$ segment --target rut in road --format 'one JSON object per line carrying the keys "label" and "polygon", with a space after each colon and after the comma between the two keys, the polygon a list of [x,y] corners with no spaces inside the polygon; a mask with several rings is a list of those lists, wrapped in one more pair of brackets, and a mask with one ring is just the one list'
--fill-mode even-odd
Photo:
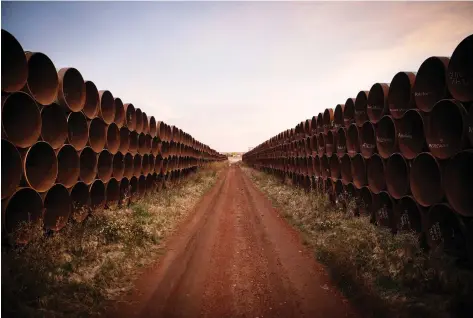
{"label": "rut in road", "polygon": [[302,245],[299,235],[279,215],[268,200],[254,185],[238,166],[232,165],[225,172],[213,188],[199,203],[193,213],[167,245],[167,251],[155,268],[144,274],[137,284],[137,293],[132,296],[133,304],[121,306],[113,316],[134,317],[352,317],[357,316],[351,306],[330,283],[326,273],[320,264],[316,263],[310,251]]}

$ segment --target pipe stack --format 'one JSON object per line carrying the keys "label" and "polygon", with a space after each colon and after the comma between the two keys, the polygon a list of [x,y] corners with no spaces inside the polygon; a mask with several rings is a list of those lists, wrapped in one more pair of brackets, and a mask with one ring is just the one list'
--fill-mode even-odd
{"label": "pipe stack", "polygon": [[344,104],[340,104],[298,124],[294,128],[283,131],[243,155],[243,161],[258,169],[273,173],[283,178],[290,178],[296,186],[326,194],[336,202],[341,202],[351,195],[357,204],[357,214],[368,214],[373,223],[390,228],[393,233],[409,230],[417,232],[420,238],[432,248],[441,246],[446,251],[455,255],[467,255],[473,261],[473,34],[458,44],[451,57],[430,57],[424,61],[417,72],[398,72],[389,83],[375,83],[369,91],[360,91],[355,98],[349,98]]}
{"label": "pipe stack", "polygon": [[130,103],[124,103],[108,90],[98,90],[93,81],[85,81],[77,69],[70,67],[62,68],[57,72],[53,63],[45,54],[37,52],[25,52],[19,42],[8,31],[2,30],[2,187],[1,191],[2,207],[2,233],[7,234],[15,230],[21,222],[42,220],[46,231],[60,231],[70,218],[80,223],[93,209],[108,207],[132,201],[159,190],[164,182],[176,180],[213,161],[227,158],[180,129],[147,115]]}

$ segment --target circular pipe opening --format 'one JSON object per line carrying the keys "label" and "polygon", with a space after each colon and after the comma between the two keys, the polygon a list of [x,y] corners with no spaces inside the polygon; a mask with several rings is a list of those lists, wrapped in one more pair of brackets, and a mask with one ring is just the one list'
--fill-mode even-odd
{"label": "circular pipe opening", "polygon": [[130,142],[129,132],[128,128],[124,127],[122,127],[119,132],[120,136],[120,145],[118,151],[124,153],[125,153],[128,151]]}
{"label": "circular pipe opening", "polygon": [[135,114],[136,122],[135,129],[138,134],[139,134],[142,132],[143,128],[143,119],[142,112],[140,108],[135,108]]}
{"label": "circular pipe opening", "polygon": [[136,112],[134,106],[130,103],[126,103],[128,104],[124,104],[125,115],[126,115],[125,119],[125,123],[128,128],[130,131],[134,131],[136,127]]}
{"label": "circular pipe opening", "polygon": [[[149,171],[150,173],[154,173],[155,171],[155,156],[151,155],[148,156],[149,160],[148,159],[149,163]],[[184,161],[185,161],[185,159],[181,157],[181,160]]]}
{"label": "circular pipe opening", "polygon": [[350,157],[352,157],[356,155],[359,151],[360,147],[359,148],[360,143],[359,136],[359,129],[356,124],[351,124],[348,128],[346,134],[346,142],[347,152]]}
{"label": "circular pipe opening", "polygon": [[320,162],[322,178],[325,179],[329,178],[330,176],[330,166],[328,158],[325,154],[321,158]]}
{"label": "circular pipe opening", "polygon": [[78,154],[76,150],[70,145],[65,145],[58,150],[57,158],[58,164],[58,172],[57,176],[56,183],[62,184],[65,188],[72,188],[79,178],[80,174],[80,159]]}
{"label": "circular pipe opening", "polygon": [[98,117],[102,118],[105,123],[109,125],[110,124],[115,120],[115,100],[111,92],[107,90],[100,90],[99,93],[99,106]]}
{"label": "circular pipe opening", "polygon": [[443,200],[444,192],[442,185],[442,171],[440,166],[436,159],[428,152],[420,154],[413,160],[410,173],[410,184],[412,193],[414,197],[421,206],[428,207]]}
{"label": "circular pipe opening", "polygon": [[88,186],[83,182],[77,182],[72,189],[70,194],[72,205],[72,217],[75,221],[79,223],[83,221],[87,217],[90,212],[90,196]]}
{"label": "circular pipe opening", "polygon": [[148,134],[149,132],[149,128],[148,117],[146,113],[144,112],[142,112],[142,131],[144,134]]}
{"label": "circular pipe opening", "polygon": [[15,241],[18,243],[25,243],[29,240],[27,231],[23,233],[22,228],[27,223],[36,223],[42,218],[43,208],[43,202],[40,195],[34,190],[30,188],[19,188],[6,202],[2,202],[2,207],[5,203],[5,228],[7,233],[15,234]]}
{"label": "circular pipe opening", "polygon": [[85,104],[83,110],[82,110],[84,114],[87,118],[92,119],[96,117],[98,112],[99,102],[100,102],[98,90],[94,83],[91,81],[85,81],[85,89],[86,95]]}
{"label": "circular pipe opening", "polygon": [[157,124],[156,120],[154,116],[151,116],[147,119],[149,119],[149,132],[152,138],[156,137],[157,135]]}
{"label": "circular pipe opening", "polygon": [[373,125],[369,122],[365,122],[362,127],[360,131],[359,140],[360,138],[360,152],[365,159],[367,159],[371,157],[377,151],[376,146],[375,129]]}
{"label": "circular pipe opening", "polygon": [[76,113],[70,113],[67,118],[67,127],[68,133],[67,138],[67,142],[72,145],[75,149],[79,151],[85,148],[89,139],[89,129],[86,117],[84,115],[81,111]]}
{"label": "circular pipe opening", "polygon": [[318,146],[318,154],[320,157],[324,155],[325,153],[325,140],[324,135],[323,133],[319,133],[317,142]]}
{"label": "circular pipe opening", "polygon": [[338,130],[340,128],[344,126],[344,113],[345,105],[343,104],[339,104],[335,107],[334,116],[334,129]]}
{"label": "circular pipe opening", "polygon": [[144,154],[142,157],[142,171],[144,175],[147,175],[149,172],[150,166],[149,162],[149,158],[148,154]]}
{"label": "circular pipe opening", "polygon": [[133,175],[138,177],[141,175],[142,167],[142,156],[138,154],[137,153],[134,157],[133,162],[133,168],[134,170]]}
{"label": "circular pipe opening", "polygon": [[57,98],[58,103],[66,108],[67,111],[76,112],[80,112],[84,107],[86,99],[86,89],[84,80],[81,74],[77,69],[73,68],[63,68],[58,71],[59,88]]}
{"label": "circular pipe opening", "polygon": [[133,176],[130,180],[130,198],[131,200],[135,200],[138,195],[138,178],[135,176]]}
{"label": "circular pipe opening", "polygon": [[396,127],[397,131],[397,135],[400,153],[407,159],[413,159],[426,148],[426,142],[424,132],[424,126],[423,119],[419,111],[415,110],[408,110],[404,115],[397,123]]}
{"label": "circular pipe opening", "polygon": [[394,203],[391,197],[388,193],[383,191],[375,195],[375,213],[376,223],[381,226],[392,229],[395,232],[396,228],[393,210]]}
{"label": "circular pipe opening", "polygon": [[473,216],[473,197],[472,192],[473,186],[473,182],[472,178],[473,174],[473,150],[467,150],[459,153],[453,157],[446,167],[443,184],[447,198],[451,206],[461,215],[470,217]]}
{"label": "circular pipe opening", "polygon": [[104,148],[106,143],[107,137],[107,126],[104,121],[100,118],[96,117],[88,123],[89,127],[89,145],[96,153],[100,153]]}
{"label": "circular pipe opening", "polygon": [[329,108],[330,109],[325,109],[323,116],[323,129],[324,133],[328,133],[329,131],[329,130],[333,129],[333,124],[334,114],[333,109]]}
{"label": "circular pipe opening", "polygon": [[385,173],[386,183],[387,189],[393,198],[398,199],[408,194],[410,189],[409,174],[409,168],[407,163],[405,159],[400,154],[396,153],[389,157],[387,161]]}
{"label": "circular pipe opening", "polygon": [[348,98],[346,102],[345,103],[343,111],[343,124],[346,128],[353,123],[355,123],[355,98]]}
{"label": "circular pipe opening", "polygon": [[345,155],[347,151],[346,143],[346,132],[345,128],[339,128],[336,134],[336,139],[334,144],[336,145],[336,152],[339,157],[341,157]]}
{"label": "circular pipe opening", "polygon": [[49,144],[45,142],[39,142],[28,149],[24,162],[24,168],[25,180],[30,187],[39,192],[44,192],[50,189],[54,185],[58,172],[58,163],[55,152]]}
{"label": "circular pipe opening", "polygon": [[425,112],[429,112],[435,104],[441,99],[450,98],[450,95],[447,88],[446,77],[447,79],[447,69],[450,59],[447,57],[435,57],[435,56],[427,59],[422,63],[418,71],[414,85],[414,95],[416,104],[419,109]]}
{"label": "circular pipe opening", "polygon": [[396,228],[398,231],[407,232],[411,232],[422,233],[422,210],[413,198],[409,196],[404,196],[406,197],[401,198],[394,207],[394,211]]}
{"label": "circular pipe opening", "polygon": [[22,162],[20,154],[16,148],[13,144],[6,140],[2,139],[1,142],[1,151],[2,155],[1,162],[1,198],[3,199],[13,194],[20,183],[22,174]]}
{"label": "circular pipe opening", "polygon": [[144,154],[148,152],[146,148],[146,135],[144,133],[140,133],[138,137],[138,152],[143,155]]}
{"label": "circular pipe opening", "polygon": [[415,101],[413,87],[416,77],[415,73],[409,72],[398,72],[394,77],[391,82],[388,95],[388,102],[389,108],[391,115],[394,119],[400,119],[404,114],[407,110],[415,108]]}
{"label": "circular pipe opening", "polygon": [[333,156],[329,158],[330,173],[330,177],[334,180],[335,180],[339,179],[340,175],[340,164],[339,160],[337,156]]}
{"label": "circular pipe opening", "polygon": [[105,186],[106,200],[106,205],[110,208],[117,207],[120,199],[120,185],[116,178],[111,178],[107,183]]}
{"label": "circular pipe opening", "polygon": [[378,123],[376,129],[376,143],[379,154],[382,158],[387,159],[391,155],[397,150],[397,133],[394,121],[391,117],[387,115],[382,118]]}
{"label": "circular pipe opening", "polygon": [[56,184],[48,191],[45,197],[44,202],[44,226],[46,230],[58,231],[64,227],[67,223],[70,214],[72,210],[72,203],[70,195],[68,191],[64,186],[60,184]]}
{"label": "circular pipe opening", "polygon": [[122,153],[118,152],[113,156],[112,170],[113,168],[112,176],[118,180],[120,180],[123,178],[125,170],[125,166],[124,157]]}
{"label": "circular pipe opening", "polygon": [[26,148],[32,146],[37,141],[40,136],[42,128],[41,118],[39,109],[36,103],[28,94],[21,92],[16,92],[6,96],[2,96],[2,134],[3,132],[11,143],[20,148]]}
{"label": "circular pipe opening", "polygon": [[319,113],[317,117],[317,133],[323,133],[324,129],[324,121],[323,114],[321,113]]}
{"label": "circular pipe opening", "polygon": [[132,154],[128,153],[124,155],[124,176],[129,179],[134,175],[134,168],[133,163],[134,165],[134,159]]}
{"label": "circular pipe opening", "polygon": [[107,183],[110,179],[112,175],[113,171],[113,156],[108,150],[104,150],[102,151],[101,151],[98,157],[97,166],[97,174],[99,179],[105,183]]}
{"label": "circular pipe opening", "polygon": [[89,185],[94,181],[97,174],[97,156],[91,147],[86,147],[81,151],[79,159],[80,161],[80,178],[85,184]]}
{"label": "circular pipe opening", "polygon": [[20,43],[16,39],[15,37],[8,32],[2,29],[1,32],[1,57],[2,62],[1,83],[2,91],[9,92],[11,93],[22,89],[27,82],[28,74],[28,66],[24,51]]}
{"label": "circular pipe opening", "polygon": [[120,195],[119,204],[126,204],[128,203],[131,195],[130,192],[130,183],[129,179],[125,177],[126,178],[122,178],[120,182],[120,189],[119,187]]}
{"label": "circular pipe opening", "polygon": [[354,111],[354,116],[355,122],[358,127],[361,127],[367,120],[368,122],[367,108],[368,94],[370,93],[367,91],[360,91],[357,96],[355,100]]}
{"label": "circular pipe opening", "polygon": [[52,61],[45,54],[37,52],[33,53],[29,52],[26,55],[28,66],[28,77],[26,85],[26,90],[40,105],[48,105],[54,102],[57,95],[58,85],[58,76],[56,72],[56,69]]}
{"label": "circular pipe opening", "polygon": [[367,176],[365,159],[359,154],[357,154],[351,158],[351,171],[354,185],[359,189],[366,185],[367,183]]}
{"label": "circular pipe opening", "polygon": [[129,135],[129,152],[136,154],[138,150],[138,133],[135,131],[131,131]]}
{"label": "circular pipe opening", "polygon": [[111,154],[116,154],[118,151],[120,147],[120,131],[118,127],[115,123],[111,123],[108,127],[107,129],[106,140],[106,147]]}
{"label": "circular pipe opening", "polygon": [[332,131],[329,131],[328,133],[324,135],[325,147],[325,151],[327,155],[328,156],[332,156],[334,148],[334,143],[335,139],[334,135]]}
{"label": "circular pipe opening", "polygon": [[465,143],[466,131],[466,111],[462,104],[457,101],[451,100],[440,100],[433,108],[427,120],[428,121],[426,129],[426,139],[431,153],[436,157],[440,159],[447,159],[462,149]]}
{"label": "circular pipe opening", "polygon": [[367,113],[368,119],[373,123],[377,123],[385,115],[389,113],[388,104],[388,100],[389,84],[381,83],[376,83],[370,89],[367,101]]}
{"label": "circular pipe opening", "polygon": [[41,111],[41,117],[42,121],[41,130],[41,139],[49,143],[53,149],[57,149],[63,145],[68,136],[68,125],[65,112],[63,111],[62,107],[54,103],[44,108]]}
{"label": "circular pipe opening", "polygon": [[118,97],[114,99],[115,111],[115,116],[114,121],[118,128],[120,128],[124,126],[125,124],[125,110],[123,104],[123,103],[120,98],[119,99]]}
{"label": "circular pipe opening", "polygon": [[448,88],[454,98],[460,101],[473,101],[473,49],[473,35],[470,35],[463,40],[455,49],[452,55],[448,68],[448,77],[447,82]]}
{"label": "circular pipe opening", "polygon": [[154,178],[152,174],[147,174],[146,179],[146,193],[149,194],[150,194],[156,191],[156,184]]}
{"label": "circular pipe opening", "polygon": [[373,204],[373,195],[371,191],[368,187],[364,186],[360,188],[359,195],[359,210],[361,215],[365,215],[372,216]]}
{"label": "circular pipe opening", "polygon": [[105,186],[103,182],[101,180],[97,179],[92,184],[89,191],[90,193],[91,205],[91,209],[95,210],[104,208],[106,200]]}
{"label": "circular pipe opening", "polygon": [[351,168],[351,161],[350,157],[346,154],[340,158],[340,172],[343,184],[347,184],[351,182],[353,180]]}
{"label": "circular pipe opening", "polygon": [[382,191],[386,189],[385,170],[385,162],[379,155],[375,154],[367,161],[367,175],[368,183],[369,187],[373,193],[377,194]]}

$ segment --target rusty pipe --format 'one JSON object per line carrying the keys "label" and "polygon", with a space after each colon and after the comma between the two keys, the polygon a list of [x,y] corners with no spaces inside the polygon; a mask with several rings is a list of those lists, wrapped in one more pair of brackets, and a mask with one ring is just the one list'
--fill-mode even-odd
{"label": "rusty pipe", "polygon": [[321,113],[319,113],[317,117],[317,133],[319,134],[324,132],[324,121],[323,114]]}
{"label": "rusty pipe", "polygon": [[394,153],[396,154],[391,155],[387,161],[386,166],[385,172],[386,186],[388,191],[393,198],[398,199],[406,195],[410,192],[409,171],[409,167],[408,163],[402,155],[398,153]]}
{"label": "rusty pipe", "polygon": [[54,65],[47,55],[39,52],[25,52],[28,66],[28,78],[23,90],[36,100],[36,102],[41,105],[48,105],[53,103],[57,95],[58,85],[58,76]]}
{"label": "rusty pipe", "polygon": [[142,112],[140,108],[135,108],[136,122],[135,131],[139,134],[142,132],[143,128],[143,117]]}
{"label": "rusty pipe", "polygon": [[336,133],[336,139],[334,144],[336,149],[336,152],[337,156],[341,157],[345,155],[347,153],[346,140],[346,129],[344,128],[339,128],[337,132]]}
{"label": "rusty pipe", "polygon": [[130,180],[129,192],[130,196],[130,201],[134,201],[137,199],[138,195],[138,178],[135,176],[133,176]]}
{"label": "rusty pipe", "polygon": [[122,128],[125,124],[125,111],[123,103],[121,99],[117,97],[114,99],[115,111],[115,115],[114,122],[117,126],[118,128]]}
{"label": "rusty pipe", "polygon": [[44,215],[43,219],[45,230],[58,231],[66,225],[72,210],[72,201],[69,192],[64,185],[60,184],[55,184],[52,188],[47,191],[44,198]]}
{"label": "rusty pipe", "polygon": [[57,149],[63,145],[68,136],[68,126],[65,112],[63,110],[58,104],[54,103],[50,105],[41,109],[41,139],[49,143],[53,149]]}
{"label": "rusty pipe", "polygon": [[326,155],[323,155],[320,160],[321,174],[323,179],[326,179],[330,177],[330,166],[328,158]]}
{"label": "rusty pipe", "polygon": [[117,152],[113,157],[112,166],[112,177],[118,180],[120,180],[123,178],[125,170],[125,166],[124,157],[122,153],[121,152]]}
{"label": "rusty pipe", "polygon": [[383,227],[390,228],[394,233],[396,230],[395,219],[393,210],[394,206],[394,202],[391,196],[387,192],[383,191],[374,195],[373,203],[374,212],[375,216],[376,224]]}
{"label": "rusty pipe", "polygon": [[129,135],[129,152],[133,154],[136,154],[138,151],[138,133],[135,131],[131,131]]}
{"label": "rusty pipe", "polygon": [[155,171],[155,156],[151,154],[148,155],[149,160],[148,158],[149,166],[149,171],[150,173],[154,173]]}
{"label": "rusty pipe", "polygon": [[362,127],[365,122],[369,120],[367,113],[367,107],[369,91],[360,91],[357,96],[355,100],[354,109],[354,118],[355,122],[358,127]]}
{"label": "rusty pipe", "polygon": [[73,220],[79,223],[83,221],[87,217],[90,212],[90,195],[88,185],[82,182],[77,182],[74,186],[70,191],[70,195],[72,207],[71,214]]}
{"label": "rusty pipe", "polygon": [[149,173],[150,166],[149,161],[149,155],[147,154],[143,154],[142,159],[142,172],[145,176],[146,175]]}
{"label": "rusty pipe", "polygon": [[344,105],[343,114],[343,127],[348,128],[351,124],[355,123],[355,98],[348,98],[345,103]]}
{"label": "rusty pipe", "polygon": [[84,182],[87,185],[91,184],[94,181],[97,174],[97,155],[91,147],[85,147],[80,153],[79,159],[80,161],[80,172],[79,176],[80,180]]}
{"label": "rusty pipe", "polygon": [[334,135],[332,131],[330,131],[326,134],[324,134],[325,152],[329,157],[332,156],[332,155],[334,151],[334,142],[336,137]]}
{"label": "rusty pipe", "polygon": [[378,123],[384,116],[389,114],[388,97],[389,88],[389,84],[383,83],[375,83],[371,88],[368,95],[367,104],[367,115],[369,120],[373,123]]}
{"label": "rusty pipe", "polygon": [[351,160],[347,153],[340,158],[340,172],[342,181],[345,185],[352,182],[353,178],[352,174],[351,161]]}
{"label": "rusty pipe", "polygon": [[374,154],[368,159],[367,166],[367,178],[369,187],[374,194],[377,194],[386,189],[385,168],[385,161],[380,155]]}
{"label": "rusty pipe", "polygon": [[1,88],[3,92],[11,93],[18,91],[26,84],[28,76],[28,64],[22,47],[15,37],[2,28],[1,33],[1,55],[2,57]]}
{"label": "rusty pipe", "polygon": [[360,130],[356,124],[351,124],[348,128],[346,132],[346,142],[347,152],[350,157],[352,157],[359,153],[360,149]]}
{"label": "rusty pipe", "polygon": [[340,165],[339,158],[336,156],[331,156],[329,160],[330,178],[331,176],[332,180],[338,180],[340,177]]}
{"label": "rusty pipe", "polygon": [[416,77],[414,85],[414,91],[415,103],[419,109],[425,112],[430,112],[433,106],[442,99],[452,98],[447,87],[447,70],[450,59],[447,57],[438,57],[434,56],[428,58],[421,64]]}
{"label": "rusty pipe", "polygon": [[345,105],[343,104],[337,104],[334,111],[334,121],[333,128],[334,128],[336,132],[339,128],[344,127],[344,113]]}
{"label": "rusty pipe", "polygon": [[95,84],[91,81],[85,81],[85,95],[86,95],[84,107],[82,111],[85,116],[89,119],[92,119],[96,117],[98,113],[99,104],[100,102],[98,90]]}
{"label": "rusty pipe", "polygon": [[58,173],[58,163],[55,152],[49,144],[45,142],[38,142],[26,151],[23,157],[23,162],[24,180],[26,184],[38,192],[45,192],[53,186]]}
{"label": "rusty pipe", "polygon": [[1,186],[1,198],[3,199],[13,194],[20,183],[23,171],[22,170],[22,160],[20,154],[17,149],[13,144],[3,138],[1,141],[1,151],[2,155],[1,164],[1,179],[2,177]]}
{"label": "rusty pipe", "polygon": [[460,101],[465,102],[473,101],[473,64],[472,60],[473,50],[473,34],[467,37],[460,42],[452,54],[448,68],[448,72],[447,85],[449,90],[454,98]]}
{"label": "rusty pipe", "polygon": [[426,132],[426,140],[431,153],[438,159],[447,159],[464,148],[468,142],[467,137],[468,127],[466,110],[460,102],[453,100],[442,100],[435,104],[427,119]]}
{"label": "rusty pipe", "polygon": [[58,172],[57,174],[56,183],[61,184],[68,189],[74,186],[79,178],[80,174],[80,159],[78,153],[72,145],[67,144],[58,149],[57,152]]}
{"label": "rusty pipe", "polygon": [[105,147],[111,154],[115,154],[119,151],[120,145],[120,131],[118,127],[115,123],[111,123],[107,128],[106,139],[106,143]]}
{"label": "rusty pipe", "polygon": [[149,153],[149,149],[147,149],[146,140],[146,136],[144,133],[140,133],[138,137],[138,153],[140,153],[142,155],[146,153]]}
{"label": "rusty pipe", "polygon": [[91,208],[92,210],[96,210],[104,208],[106,201],[106,199],[105,186],[103,181],[99,179],[96,179],[89,187],[90,198],[91,202]]}
{"label": "rusty pipe", "polygon": [[398,72],[392,80],[389,88],[388,99],[389,110],[391,115],[394,119],[400,119],[404,114],[407,110],[416,108],[415,102],[414,91],[413,87],[416,78],[416,74],[412,72]]}
{"label": "rusty pipe", "polygon": [[146,194],[146,179],[145,175],[140,175],[138,179],[138,189],[137,194],[139,198],[143,198]]}
{"label": "rusty pipe", "polygon": [[155,138],[157,135],[157,124],[156,120],[154,116],[150,116],[148,117],[149,123],[149,132],[152,138]]}
{"label": "rusty pipe", "polygon": [[145,135],[149,133],[149,126],[148,117],[146,113],[144,112],[142,112],[142,133],[146,134]]}
{"label": "rusty pipe", "polygon": [[[413,196],[420,205],[426,207],[441,202],[444,196],[444,189],[442,185],[443,166],[432,154],[425,152],[418,155],[413,161],[411,166],[410,181],[411,189]],[[453,185],[449,184],[449,188]]]}
{"label": "rusty pipe", "polygon": [[105,183],[109,181],[112,176],[113,170],[113,156],[108,150],[105,150],[101,151],[98,157],[97,164],[97,175],[99,179]]}
{"label": "rusty pipe", "polygon": [[317,117],[315,116],[313,116],[311,120],[310,127],[311,127],[311,131],[309,135],[313,135],[316,134],[317,130]]}
{"label": "rusty pipe", "polygon": [[121,127],[119,132],[120,136],[120,142],[118,151],[122,153],[124,153],[128,152],[129,147],[130,143],[130,135],[129,131],[127,127]]}
{"label": "rusty pipe", "polygon": [[387,115],[380,119],[376,127],[376,144],[379,154],[382,158],[387,159],[391,155],[398,150],[397,130],[394,121],[391,116]]}
{"label": "rusty pipe", "polygon": [[132,154],[130,153],[126,153],[124,157],[124,172],[123,174],[125,178],[131,179],[131,178],[134,174],[134,159]]}
{"label": "rusty pipe", "polygon": [[318,136],[317,144],[318,146],[318,154],[320,157],[324,155],[325,153],[325,140],[324,135],[323,133],[319,133]]}
{"label": "rusty pipe", "polygon": [[67,138],[66,143],[70,144],[78,151],[79,151],[85,148],[88,142],[89,138],[89,127],[86,116],[81,112],[71,113],[67,116]]}
{"label": "rusty pipe", "polygon": [[377,152],[376,142],[375,129],[373,124],[369,122],[365,122],[361,128],[359,132],[360,150],[360,152],[365,159],[366,159],[370,158],[373,154]]}
{"label": "rusty pipe", "polygon": [[398,145],[400,152],[405,158],[410,160],[414,158],[420,153],[427,148],[426,143],[424,132],[424,122],[422,116],[418,110],[408,110],[401,119],[397,121],[396,126],[397,133]]}
{"label": "rusty pipe", "polygon": [[134,107],[133,104],[129,103],[125,103],[127,104],[124,104],[125,118],[125,122],[126,128],[127,126],[130,131],[130,132],[135,130],[136,126],[136,112]]}
{"label": "rusty pipe", "polygon": [[356,188],[360,189],[367,184],[367,176],[366,165],[365,160],[361,154],[357,154],[351,158],[351,170],[353,181],[354,184]]}
{"label": "rusty pipe", "polygon": [[42,124],[40,112],[38,107],[34,100],[27,94],[23,92],[16,92],[9,95],[2,95],[2,114],[1,118],[2,122],[2,138],[7,139],[17,147],[22,148],[26,148],[31,146],[39,139],[42,128]]}
{"label": "rusty pipe", "polygon": [[115,119],[115,100],[111,92],[107,90],[100,90],[99,93],[99,103],[98,114],[97,116],[102,119],[105,123],[105,124],[110,125]]}
{"label": "rusty pipe", "polygon": [[370,216],[371,219],[373,215],[373,194],[370,189],[366,186],[364,186],[360,188],[359,195],[359,207],[358,207],[360,215]]}
{"label": "rusty pipe", "polygon": [[138,177],[141,175],[142,169],[142,157],[140,154],[136,154],[134,157],[133,162],[133,175],[137,177]]}
{"label": "rusty pipe", "polygon": [[120,198],[120,185],[116,178],[111,178],[105,185],[105,196],[106,206],[109,208],[114,208],[118,206]]}
{"label": "rusty pipe", "polygon": [[128,202],[129,204],[131,194],[130,193],[130,182],[128,178],[125,177],[121,179],[119,189],[120,196],[119,199],[119,205],[128,205]]}
{"label": "rusty pipe", "polygon": [[326,135],[329,131],[329,130],[333,129],[333,124],[334,114],[333,109],[329,108],[326,108],[323,114],[323,130]]}
{"label": "rusty pipe", "polygon": [[151,153],[156,156],[161,152],[161,142],[158,137],[154,137],[152,141]]}
{"label": "rusty pipe", "polygon": [[89,133],[88,138],[88,144],[96,153],[100,153],[104,148],[106,143],[107,137],[107,125],[101,118],[97,117],[88,122]]}
{"label": "rusty pipe", "polygon": [[419,234],[422,232],[422,215],[426,212],[424,212],[422,207],[420,207],[414,198],[410,196],[404,196],[399,200],[395,203],[393,211],[395,220],[396,230],[402,232],[415,232]]}
{"label": "rusty pipe", "polygon": [[457,213],[467,217],[473,216],[473,197],[472,193],[473,185],[472,179],[473,173],[473,150],[469,149],[458,153],[449,161],[445,169],[445,172],[443,180],[443,187],[449,203]]}
{"label": "rusty pipe", "polygon": [[158,121],[157,124],[157,136],[160,142],[161,141],[165,141],[167,139],[165,138],[166,132],[165,123],[161,121]]}
{"label": "rusty pipe", "polygon": [[80,112],[84,107],[86,99],[86,88],[84,80],[80,72],[76,69],[71,67],[72,68],[61,68],[58,72],[58,91],[57,95],[56,102],[63,107],[64,107],[67,112]]}
{"label": "rusty pipe", "polygon": [[146,193],[149,194],[150,194],[156,191],[156,186],[155,181],[152,174],[148,173],[145,180],[146,186],[145,184]]}

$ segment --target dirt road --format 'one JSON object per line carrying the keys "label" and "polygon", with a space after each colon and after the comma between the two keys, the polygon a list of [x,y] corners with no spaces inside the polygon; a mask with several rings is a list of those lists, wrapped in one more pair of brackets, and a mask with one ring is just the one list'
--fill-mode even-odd
{"label": "dirt road", "polygon": [[311,253],[301,242],[297,232],[290,227],[238,166],[232,165],[227,169],[214,187],[203,199],[176,235],[168,242],[167,251],[157,266],[145,273],[137,284],[137,292],[130,298],[136,303],[119,306],[118,315],[124,317],[327,317],[352,317],[357,316],[351,307],[328,281],[327,275],[319,264],[315,262]]}

